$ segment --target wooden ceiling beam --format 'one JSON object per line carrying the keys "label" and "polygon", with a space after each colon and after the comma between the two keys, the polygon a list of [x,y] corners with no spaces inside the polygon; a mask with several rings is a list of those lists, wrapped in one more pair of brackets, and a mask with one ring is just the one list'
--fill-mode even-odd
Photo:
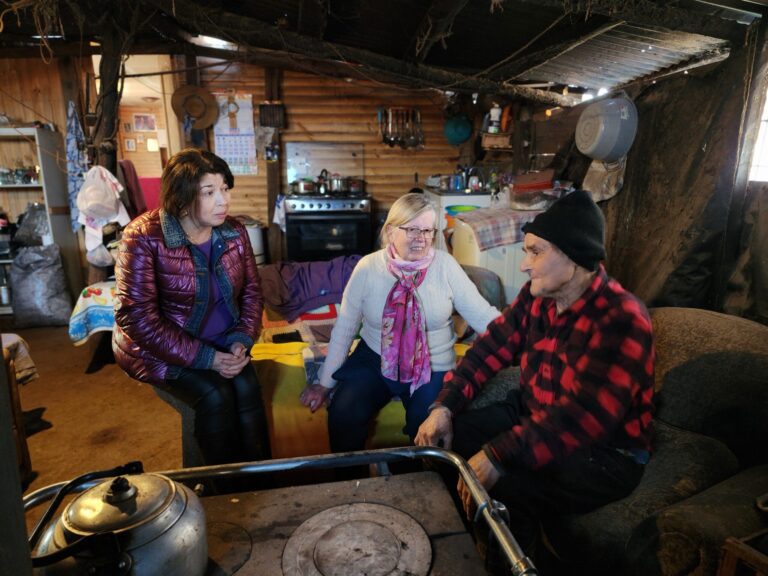
{"label": "wooden ceiling beam", "polygon": [[684,32],[728,40],[732,42],[744,39],[747,30],[746,26],[698,12],[673,6],[666,2],[654,2],[650,0],[634,0],[630,2],[617,2],[613,0],[534,0],[513,0],[519,4],[528,4],[552,9],[565,10],[567,14],[598,14],[616,20],[624,20],[632,24],[660,27],[669,30]]}
{"label": "wooden ceiling beam", "polygon": [[297,27],[298,32],[305,35],[316,38],[323,38],[326,29],[329,9],[329,0],[300,0]]}
{"label": "wooden ceiling beam", "polygon": [[417,62],[423,62],[434,45],[450,36],[455,19],[468,2],[468,0],[433,0],[423,17],[414,35],[409,52]]}
{"label": "wooden ceiling beam", "polygon": [[364,67],[371,72],[395,79],[397,83],[418,87],[463,92],[477,92],[507,95],[550,106],[573,106],[574,100],[557,93],[507,85],[482,77],[468,76],[417,63],[411,63],[362,49],[326,42],[273,26],[258,20],[203,7],[191,0],[144,0],[145,4],[155,7],[178,20],[183,27],[233,42],[246,47],[251,47],[301,55],[333,62],[348,71],[348,75],[355,75],[357,69]]}

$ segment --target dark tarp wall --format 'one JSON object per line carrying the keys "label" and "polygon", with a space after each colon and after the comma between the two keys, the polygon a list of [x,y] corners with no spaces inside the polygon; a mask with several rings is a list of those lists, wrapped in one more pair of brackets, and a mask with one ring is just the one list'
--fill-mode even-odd
{"label": "dark tarp wall", "polygon": [[749,189],[750,204],[746,213],[740,247],[740,256],[735,269],[729,280],[724,309],[725,313],[746,317],[768,325],[768,182],[750,182]]}
{"label": "dark tarp wall", "polygon": [[732,197],[743,110],[748,97],[745,77],[752,65],[751,50],[735,48],[728,59],[704,76],[686,75],[651,86],[635,97],[639,118],[637,137],[629,154],[623,190],[613,198],[601,204],[607,219],[608,272],[651,306],[665,305],[716,308],[714,291]]}

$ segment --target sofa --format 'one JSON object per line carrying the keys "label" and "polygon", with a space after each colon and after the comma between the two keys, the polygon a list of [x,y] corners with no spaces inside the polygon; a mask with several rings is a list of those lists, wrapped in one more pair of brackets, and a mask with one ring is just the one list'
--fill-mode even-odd
{"label": "sofa", "polygon": [[544,528],[563,573],[670,575],[707,575],[717,573],[721,547],[727,537],[744,538],[768,527],[768,517],[758,508],[757,499],[768,492],[768,326],[712,311],[684,308],[658,308],[650,310],[656,343],[656,407],[652,457],[637,488],[628,497],[585,514],[570,516]]}
{"label": "sofa", "polygon": [[[586,514],[564,517],[543,527],[552,556],[541,574],[578,574],[707,575],[716,573],[722,544],[729,537],[743,538],[768,527],[768,521],[755,502],[768,492],[768,327],[741,318],[704,310],[684,308],[651,308],[656,346],[656,407],[652,457],[637,488],[627,497]],[[258,343],[251,352],[262,386],[268,414],[273,457],[279,458],[327,453],[328,447],[325,410],[312,414],[297,401],[306,380],[305,363],[306,343],[294,342],[281,344]],[[400,430],[405,414],[396,400],[385,407],[372,427],[369,448],[397,446],[409,442]],[[518,384],[516,367],[500,372],[472,403],[470,410],[504,397],[509,388]],[[198,463],[192,434],[192,411],[164,396],[181,413],[185,440],[185,467]],[[456,345],[460,356],[467,345]]]}
{"label": "sofa", "polygon": [[[340,277],[348,278],[352,265],[341,257],[326,263],[282,263],[260,267],[263,291],[267,294],[260,340],[251,348],[251,357],[260,383],[268,421],[272,458],[286,458],[325,454],[330,451],[327,433],[327,411],[321,410],[312,413],[298,401],[301,392],[319,368],[337,312],[337,305],[327,303],[340,301],[343,287]],[[397,399],[385,406],[372,424],[367,445],[369,449],[395,447],[409,444],[409,439],[402,431],[405,420],[403,405]],[[181,415],[182,466],[187,468],[204,464],[194,434],[194,410],[161,389],[155,388],[156,394]],[[498,274],[480,267],[463,265],[464,270],[486,300],[499,309],[504,307],[504,289]],[[462,356],[474,334],[463,319],[456,313],[453,320],[460,341],[454,345],[457,356]],[[307,293],[308,286],[320,286],[322,298]],[[286,279],[299,276],[299,288],[288,286]],[[309,296],[313,301],[312,306],[324,305],[319,308],[307,311],[308,306],[305,301]],[[326,274],[321,264],[327,264],[336,274]],[[318,274],[326,276],[325,280],[316,282]],[[298,306],[291,299],[301,301]]]}

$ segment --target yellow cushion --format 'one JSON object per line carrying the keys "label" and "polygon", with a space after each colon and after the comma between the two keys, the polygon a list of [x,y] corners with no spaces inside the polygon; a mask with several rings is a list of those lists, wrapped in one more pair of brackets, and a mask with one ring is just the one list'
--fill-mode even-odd
{"label": "yellow cushion", "polygon": [[[306,384],[306,378],[302,351],[309,345],[302,342],[278,343],[256,343],[250,352],[261,386],[268,419],[272,454],[273,458],[285,458],[330,453],[327,431],[327,412],[323,408],[313,414],[300,403],[299,397]],[[373,432],[368,443],[368,448],[381,448],[408,445],[410,440],[402,431],[405,421],[405,413],[401,402],[396,399],[383,408],[375,420]],[[468,348],[466,344],[455,344],[456,356],[462,357]]]}

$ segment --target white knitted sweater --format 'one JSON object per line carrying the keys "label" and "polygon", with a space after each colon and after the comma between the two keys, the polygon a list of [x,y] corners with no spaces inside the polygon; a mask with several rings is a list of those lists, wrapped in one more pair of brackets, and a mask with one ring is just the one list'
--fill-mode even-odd
{"label": "white knitted sweater", "polygon": [[[435,256],[417,293],[426,321],[432,371],[446,371],[452,369],[455,363],[454,345],[456,338],[451,317],[455,309],[477,333],[484,333],[488,324],[501,313],[486,301],[455,259],[445,251],[435,249]],[[338,320],[334,325],[326,359],[320,372],[319,383],[331,389],[337,383],[331,376],[344,362],[354,339],[358,333],[370,348],[377,353],[381,352],[381,322],[386,299],[396,280],[394,276],[387,270],[385,250],[379,250],[361,259],[354,269],[344,291]]]}

